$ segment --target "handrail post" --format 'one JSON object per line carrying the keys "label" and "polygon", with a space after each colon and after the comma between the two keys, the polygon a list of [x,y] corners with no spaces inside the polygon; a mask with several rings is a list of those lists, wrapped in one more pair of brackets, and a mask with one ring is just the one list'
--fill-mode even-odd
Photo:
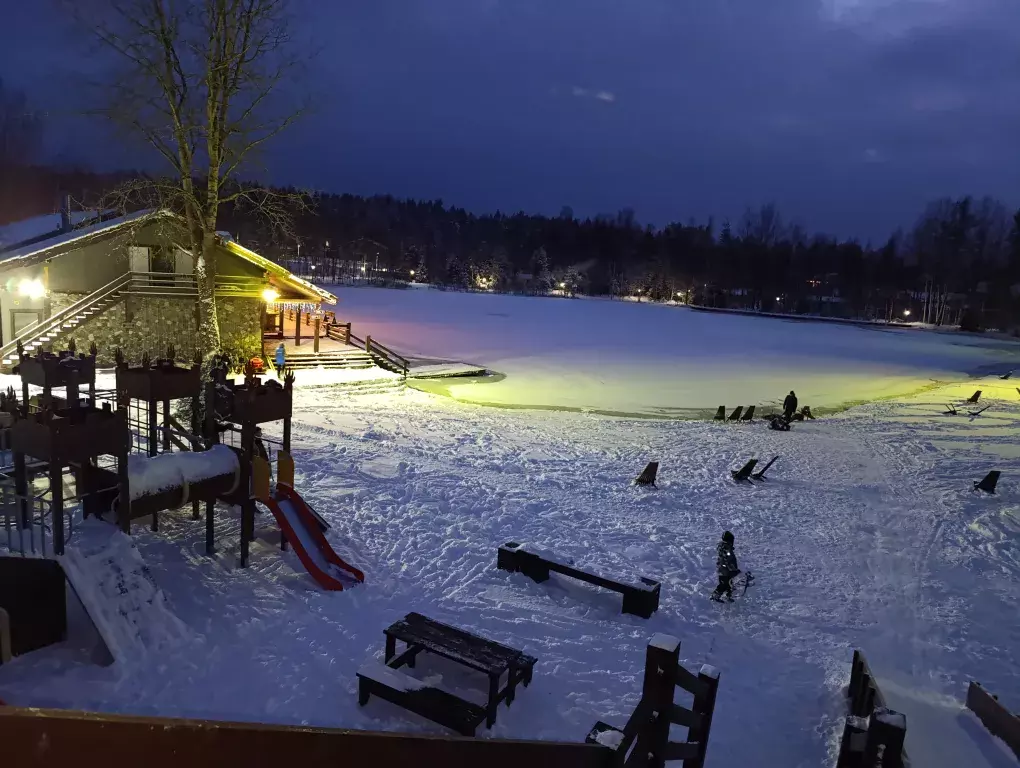
{"label": "handrail post", "polygon": [[664,768],[666,748],[669,740],[670,714],[673,704],[680,647],[680,640],[672,636],[659,634],[650,640],[646,650],[646,660],[642,691],[642,700],[650,700],[655,713],[649,725],[639,733],[635,747],[636,755],[648,755],[648,768]]}
{"label": "handrail post", "polygon": [[710,734],[719,681],[719,674],[716,669],[705,664],[699,672],[698,678],[704,685],[703,693],[694,696],[693,711],[701,715],[701,721],[699,725],[689,729],[688,742],[697,742],[699,746],[697,758],[685,762],[685,767],[696,768],[703,768]]}

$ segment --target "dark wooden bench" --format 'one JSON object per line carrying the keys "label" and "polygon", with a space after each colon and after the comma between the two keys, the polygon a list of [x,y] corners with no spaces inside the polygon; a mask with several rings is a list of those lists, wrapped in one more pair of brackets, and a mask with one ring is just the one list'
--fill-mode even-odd
{"label": "dark wooden bench", "polygon": [[521,572],[539,583],[546,581],[550,578],[550,572],[556,572],[602,588],[623,594],[623,605],[622,612],[648,618],[659,608],[661,582],[639,576],[636,583],[626,583],[614,580],[586,571],[527,550],[515,542],[508,542],[499,548],[497,558],[497,567],[508,572]]}
{"label": "dark wooden bench", "polygon": [[486,708],[467,701],[440,689],[428,686],[396,669],[374,662],[367,662],[357,672],[359,683],[359,704],[365,706],[372,694],[442,725],[464,736],[474,736],[476,728],[486,720],[487,713]]}
{"label": "dark wooden bench", "polygon": [[[411,613],[386,629],[385,669],[394,672],[404,665],[413,668],[418,655],[425,650],[488,676],[488,695],[486,706],[475,705],[446,692],[424,686],[421,682],[400,673],[400,677],[390,676],[385,672],[372,674],[370,666],[363,668],[366,674],[359,673],[359,702],[364,705],[372,693],[462,733],[472,734],[479,723],[484,721],[490,729],[495,722],[499,703],[505,702],[508,707],[514,701],[517,684],[530,684],[537,659],[522,652],[452,626],[443,624],[417,613]],[[405,644],[405,648],[398,656],[396,645],[398,640]]]}

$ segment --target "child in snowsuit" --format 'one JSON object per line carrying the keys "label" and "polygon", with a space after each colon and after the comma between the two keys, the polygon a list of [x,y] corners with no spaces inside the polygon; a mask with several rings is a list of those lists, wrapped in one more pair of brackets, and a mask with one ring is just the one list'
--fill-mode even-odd
{"label": "child in snowsuit", "polygon": [[732,601],[732,594],[731,579],[740,574],[734,550],[734,536],[731,532],[725,531],[717,547],[717,571],[719,582],[712,596],[712,600],[721,601],[724,594],[727,600]]}

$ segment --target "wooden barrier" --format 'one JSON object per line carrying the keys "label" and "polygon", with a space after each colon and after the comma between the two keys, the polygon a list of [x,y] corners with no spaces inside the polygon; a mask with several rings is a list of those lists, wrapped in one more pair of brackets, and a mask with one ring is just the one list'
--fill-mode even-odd
{"label": "wooden barrier", "polygon": [[971,682],[968,689],[966,704],[967,708],[974,712],[985,726],[989,732],[998,737],[1010,747],[1019,760],[1020,758],[1020,716],[1014,715],[999,702],[997,697],[990,694],[978,683]]}
{"label": "wooden barrier", "polygon": [[66,577],[60,564],[54,560],[8,556],[0,557],[0,606],[5,612],[8,620],[7,649],[11,656],[18,656],[63,641],[67,633],[66,600]]}
{"label": "wooden barrier", "polygon": [[64,768],[81,763],[82,755],[94,755],[105,768],[158,768],[295,765],[304,768],[334,768],[341,766],[384,768],[405,768],[410,765],[439,766],[446,768],[519,768],[524,765],[564,768],[611,768],[611,754],[605,748],[588,744],[437,737],[306,727],[123,716],[69,711],[4,707],[0,709],[0,744],[4,744],[4,764],[24,768]]}
{"label": "wooden barrier", "polygon": [[[703,768],[710,734],[719,679],[718,673],[713,667],[703,666],[697,676],[679,664],[680,640],[666,635],[656,635],[648,643],[641,699],[624,728],[618,729],[603,722],[597,722],[586,739],[587,743],[600,744],[613,752],[612,766],[631,768],[663,768],[667,761],[683,761],[684,768]],[[693,695],[693,704],[688,708],[673,703],[677,686]],[[688,730],[686,742],[670,742],[670,725],[686,726]]]}
{"label": "wooden barrier", "polygon": [[4,609],[0,608],[0,664],[5,664],[11,662],[13,655],[10,631],[10,624],[9,615]]}
{"label": "wooden barrier", "polygon": [[906,731],[906,716],[887,708],[886,701],[864,656],[860,651],[855,649],[852,662],[851,676],[847,691],[849,713],[846,718],[836,768],[874,768],[879,765],[883,768],[909,768],[910,764],[904,746]]}

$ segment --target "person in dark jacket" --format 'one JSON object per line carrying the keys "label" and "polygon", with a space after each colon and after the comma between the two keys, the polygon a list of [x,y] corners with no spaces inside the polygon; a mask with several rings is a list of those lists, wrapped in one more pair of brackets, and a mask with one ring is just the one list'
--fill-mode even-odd
{"label": "person in dark jacket", "polygon": [[732,594],[731,579],[740,574],[734,549],[734,536],[731,532],[725,531],[717,547],[717,571],[719,583],[712,595],[712,599],[721,602],[724,594],[727,600],[732,601]]}
{"label": "person in dark jacket", "polygon": [[783,406],[784,410],[784,415],[787,421],[792,420],[798,406],[798,400],[794,391],[791,390],[788,396],[784,400]]}

